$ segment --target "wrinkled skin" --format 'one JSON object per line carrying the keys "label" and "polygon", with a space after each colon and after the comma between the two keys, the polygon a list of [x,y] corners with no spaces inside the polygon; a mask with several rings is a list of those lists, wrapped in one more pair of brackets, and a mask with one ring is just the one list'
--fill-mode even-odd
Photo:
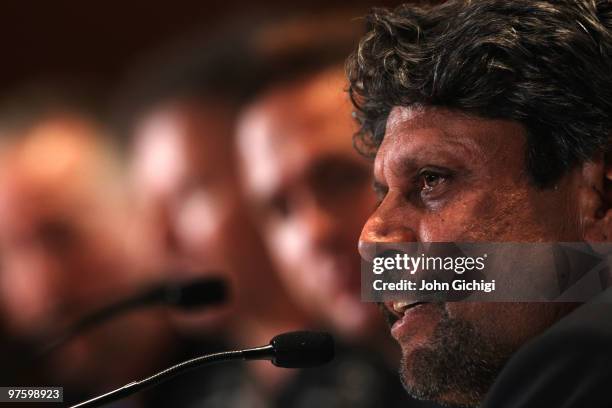
{"label": "wrinkled skin", "polygon": [[[376,155],[374,173],[379,205],[364,226],[360,239],[362,251],[372,242],[542,242],[603,241],[609,235],[609,223],[607,182],[609,178],[605,157],[598,157],[563,176],[552,189],[539,189],[531,183],[525,167],[525,129],[516,122],[477,118],[442,108],[414,106],[394,108],[388,118],[385,137]],[[425,304],[412,310],[406,324],[400,325],[402,317],[388,303],[385,308],[390,323],[395,323],[391,332],[402,348],[402,378],[408,390],[416,396],[459,405],[477,405],[508,356],[529,339],[539,334],[576,306],[572,304],[504,303],[461,303]]]}

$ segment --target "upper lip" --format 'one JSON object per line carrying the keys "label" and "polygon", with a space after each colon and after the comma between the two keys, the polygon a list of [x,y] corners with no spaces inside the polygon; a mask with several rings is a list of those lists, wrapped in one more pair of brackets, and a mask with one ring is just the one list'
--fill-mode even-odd
{"label": "upper lip", "polygon": [[385,302],[384,304],[387,310],[394,316],[398,319],[402,318],[406,310],[408,310],[419,305],[427,302],[414,301],[410,302],[406,301],[391,301],[389,302]]}

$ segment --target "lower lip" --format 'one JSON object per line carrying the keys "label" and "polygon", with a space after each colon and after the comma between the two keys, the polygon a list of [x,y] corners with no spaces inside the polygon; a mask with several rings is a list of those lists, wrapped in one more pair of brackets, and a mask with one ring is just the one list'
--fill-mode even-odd
{"label": "lower lip", "polygon": [[398,341],[407,337],[416,335],[434,320],[434,312],[432,307],[426,307],[428,306],[432,306],[425,303],[410,308],[404,313],[403,317],[396,321],[391,328],[391,335]]}

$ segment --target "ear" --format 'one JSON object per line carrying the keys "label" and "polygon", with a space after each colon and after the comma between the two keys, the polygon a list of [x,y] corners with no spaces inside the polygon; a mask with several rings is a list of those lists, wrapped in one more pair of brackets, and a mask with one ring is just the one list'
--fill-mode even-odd
{"label": "ear", "polygon": [[585,240],[591,242],[603,242],[612,241],[612,154],[608,153],[601,153],[591,161],[585,163],[581,166],[580,183],[578,191],[578,201],[580,218],[584,237]]}

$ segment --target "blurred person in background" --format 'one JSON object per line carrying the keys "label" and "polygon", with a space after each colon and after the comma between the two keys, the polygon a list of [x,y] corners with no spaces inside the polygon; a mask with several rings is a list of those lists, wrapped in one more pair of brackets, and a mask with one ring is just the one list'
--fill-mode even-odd
{"label": "blurred person in background", "polygon": [[239,118],[237,140],[244,187],[250,203],[282,279],[292,296],[318,325],[333,332],[343,344],[331,369],[316,374],[326,381],[319,396],[321,406],[407,407],[421,405],[405,396],[394,369],[386,360],[397,351],[382,334],[384,323],[376,304],[361,302],[360,275],[360,260],[356,247],[361,227],[376,204],[371,190],[370,163],[355,153],[350,139],[357,127],[351,116],[352,107],[346,89],[343,61],[357,40],[361,27],[348,17],[339,15],[310,21],[297,20],[271,26],[258,33],[253,45],[262,64],[263,79],[257,92]]}
{"label": "blurred person in background", "polygon": [[[132,314],[77,337],[50,355],[25,368],[27,362],[47,338],[60,328],[72,323],[86,313],[113,300],[116,294],[130,292],[147,278],[130,252],[132,232],[125,228],[127,215],[116,154],[98,121],[77,102],[65,101],[52,90],[31,89],[12,97],[2,109],[0,127],[0,319],[4,340],[0,355],[4,360],[2,373],[3,385],[55,385],[64,387],[64,401],[72,401],[120,384],[148,371],[165,345],[165,325],[158,315]],[[16,347],[15,352],[8,348],[9,343]]]}
{"label": "blurred person in background", "polygon": [[[230,284],[230,302],[220,310],[193,315],[172,314],[171,318],[177,330],[182,333],[183,348],[176,351],[175,362],[207,352],[231,348],[266,344],[278,333],[299,329],[303,326],[303,317],[286,293],[272,267],[265,248],[248,215],[248,204],[241,195],[234,155],[234,135],[235,119],[244,98],[255,85],[258,78],[250,68],[246,32],[231,33],[223,32],[205,41],[195,39],[160,52],[132,75],[118,106],[121,110],[120,126],[128,137],[128,156],[134,208],[142,231],[141,239],[155,275],[183,278],[221,274]],[[149,397],[151,404],[161,406],[179,406],[196,404],[209,407],[247,407],[270,406],[275,396],[294,372],[276,368],[268,362],[254,362],[247,365],[221,365],[192,372],[151,391]]]}

